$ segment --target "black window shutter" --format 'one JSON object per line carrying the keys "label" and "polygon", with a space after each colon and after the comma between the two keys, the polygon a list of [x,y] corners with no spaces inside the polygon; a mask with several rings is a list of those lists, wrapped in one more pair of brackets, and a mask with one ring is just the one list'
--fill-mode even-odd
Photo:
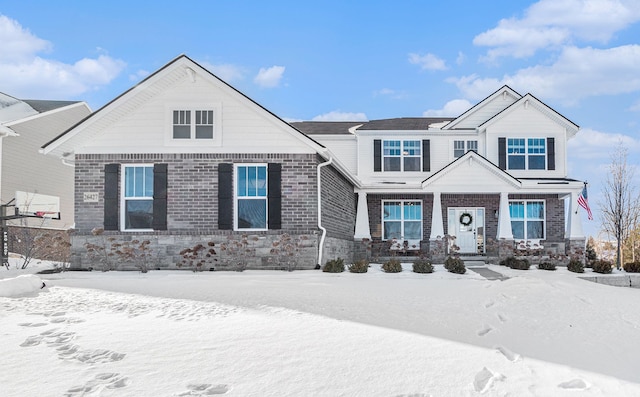
{"label": "black window shutter", "polygon": [[503,170],[506,170],[506,138],[498,138],[498,146],[499,164],[499,168]]}
{"label": "black window shutter", "polygon": [[550,170],[555,170],[555,138],[547,138],[547,169]]}
{"label": "black window shutter", "polygon": [[106,164],[104,170],[105,174],[104,178],[104,230],[118,230],[118,187],[120,164]]}
{"label": "black window shutter", "polygon": [[374,141],[374,172],[381,172],[382,170],[382,147],[381,140],[377,139],[375,140]]}
{"label": "black window shutter", "polygon": [[422,151],[423,171],[426,172],[430,172],[430,140],[422,140]]}
{"label": "black window shutter", "polygon": [[154,176],[153,187],[154,191],[153,198],[153,217],[152,226],[154,230],[167,230],[167,173],[168,165],[163,163],[154,165]]}
{"label": "black window shutter", "polygon": [[268,166],[268,229],[281,229],[281,163],[269,163]]}
{"label": "black window shutter", "polygon": [[233,165],[229,163],[220,163],[218,166],[218,229],[223,230],[233,230]]}

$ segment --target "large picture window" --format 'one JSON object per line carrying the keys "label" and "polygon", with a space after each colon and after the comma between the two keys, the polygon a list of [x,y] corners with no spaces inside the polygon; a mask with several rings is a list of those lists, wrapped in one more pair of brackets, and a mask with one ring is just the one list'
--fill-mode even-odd
{"label": "large picture window", "polygon": [[422,144],[420,140],[385,140],[383,143],[383,163],[384,171],[420,171],[421,169],[422,149],[421,151]]}
{"label": "large picture window", "polygon": [[396,239],[401,241],[406,240],[422,240],[422,203],[419,201],[383,201],[383,210],[382,219],[384,234],[382,239],[386,240]]}
{"label": "large picture window", "polygon": [[513,170],[522,170],[526,169],[533,170],[542,170],[546,169],[546,138],[508,138],[507,143],[507,161],[508,169]]}
{"label": "large picture window", "polygon": [[258,165],[236,165],[236,228],[239,230],[266,230],[268,222],[267,199],[267,165],[262,164]]}
{"label": "large picture window", "polygon": [[123,180],[123,206],[122,211],[124,230],[137,230],[152,229],[153,217],[153,205],[154,167],[151,165],[124,165]]}
{"label": "large picture window", "polygon": [[545,239],[545,201],[510,201],[509,206],[511,219],[512,231],[515,240]]}

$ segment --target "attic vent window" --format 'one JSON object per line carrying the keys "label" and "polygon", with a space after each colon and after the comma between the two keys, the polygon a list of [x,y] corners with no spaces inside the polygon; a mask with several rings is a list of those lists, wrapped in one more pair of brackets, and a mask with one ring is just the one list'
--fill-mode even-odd
{"label": "attic vent window", "polygon": [[173,110],[173,139],[182,140],[197,139],[195,140],[205,139],[210,140],[214,138],[214,110]]}

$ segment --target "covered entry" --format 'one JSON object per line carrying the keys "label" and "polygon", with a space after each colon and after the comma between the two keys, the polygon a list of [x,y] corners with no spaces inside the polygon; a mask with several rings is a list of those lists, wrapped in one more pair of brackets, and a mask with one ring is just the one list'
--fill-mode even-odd
{"label": "covered entry", "polygon": [[459,253],[466,254],[483,254],[485,251],[485,207],[473,207],[469,208],[463,207],[448,207],[448,235],[456,237],[455,243],[459,248]]}

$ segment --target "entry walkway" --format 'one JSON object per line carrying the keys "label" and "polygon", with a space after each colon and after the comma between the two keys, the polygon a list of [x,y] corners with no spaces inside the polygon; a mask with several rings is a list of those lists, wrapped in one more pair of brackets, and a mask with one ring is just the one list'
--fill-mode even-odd
{"label": "entry walkway", "polygon": [[473,271],[477,273],[487,279],[492,281],[497,280],[503,281],[509,279],[509,277],[497,272],[482,266],[476,266],[472,265],[467,267],[468,269]]}

